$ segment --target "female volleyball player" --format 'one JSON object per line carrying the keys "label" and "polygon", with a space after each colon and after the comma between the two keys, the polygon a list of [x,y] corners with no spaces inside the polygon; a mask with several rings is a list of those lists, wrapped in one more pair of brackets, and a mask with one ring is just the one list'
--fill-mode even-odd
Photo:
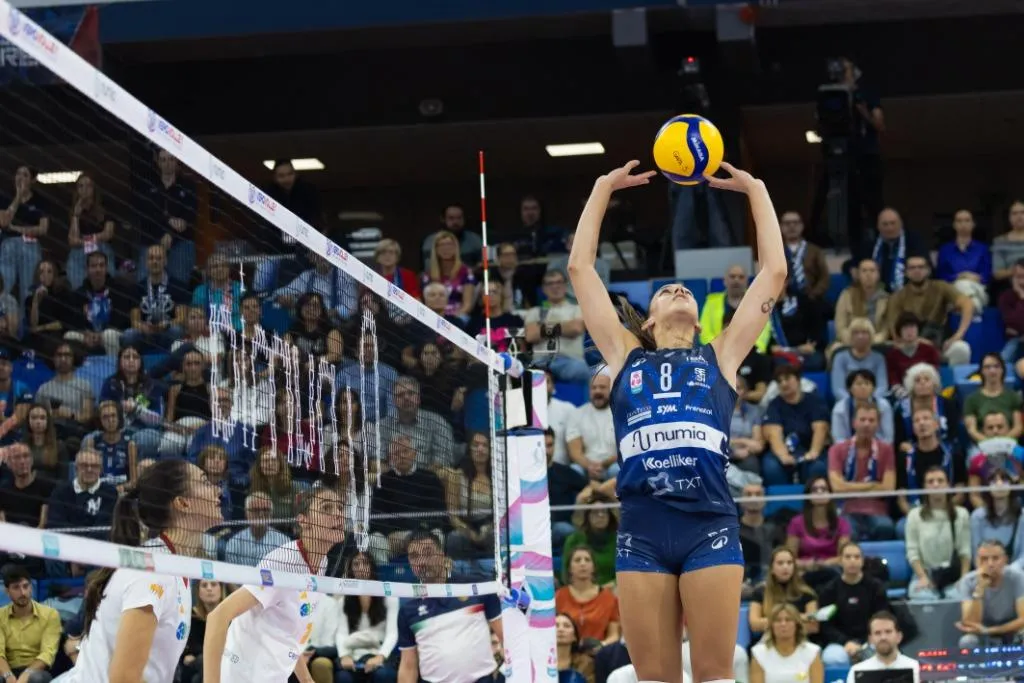
{"label": "female volleyball player", "polygon": [[[65,680],[75,683],[116,683],[123,682],[172,683],[176,667],[184,649],[190,627],[192,600],[188,579],[132,569],[99,569],[86,587],[84,635],[76,665]],[[220,489],[208,481],[205,474],[195,465],[183,460],[172,459],[157,462],[140,474],[136,486],[120,497],[114,511],[111,541],[124,545],[139,546],[144,528],[151,538],[141,546],[150,552],[200,554],[202,547],[202,536],[209,527],[221,521]]]}
{"label": "female volleyball player", "polygon": [[[312,590],[302,591],[264,586],[245,586],[232,594],[208,615],[204,644],[203,683],[251,683],[255,681],[285,683],[293,671],[301,683],[312,683],[305,654],[313,626],[313,615],[323,595]],[[315,575],[325,574],[328,554],[332,547],[344,540],[344,507],[339,493],[331,488],[316,486],[303,497],[297,517],[300,538],[268,553],[259,564],[261,569]]]}
{"label": "female volleyball player", "polygon": [[578,224],[568,268],[585,322],[614,379],[611,395],[620,466],[616,487],[622,506],[617,542],[617,576],[621,622],[639,680],[678,683],[681,679],[682,610],[686,610],[695,683],[731,681],[743,569],[736,511],[725,479],[737,370],[766,323],[786,279],[787,267],[779,225],[763,182],[723,162],[728,179],[707,178],[712,187],[747,193],[757,228],[758,253],[762,267],[724,332],[708,346],[697,343],[699,313],[692,293],[679,283],[661,287],[649,302],[649,316],[645,321],[624,301],[624,326],[594,267],[601,223],[613,191],[648,183],[653,172],[633,175],[637,160],[598,178]]}

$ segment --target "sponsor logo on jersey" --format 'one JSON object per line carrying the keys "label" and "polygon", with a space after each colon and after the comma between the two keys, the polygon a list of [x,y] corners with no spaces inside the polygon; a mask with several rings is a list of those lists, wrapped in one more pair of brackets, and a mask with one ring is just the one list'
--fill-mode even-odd
{"label": "sponsor logo on jersey", "polygon": [[659,405],[657,408],[657,414],[660,416],[676,413],[678,412],[678,406],[674,404],[666,404],[664,405]]}
{"label": "sponsor logo on jersey", "polygon": [[158,597],[156,598],[162,599],[164,595],[164,588],[158,584],[154,583],[149,586],[151,592]]}
{"label": "sponsor logo on jersey", "polygon": [[201,561],[201,575],[203,580],[212,580],[214,577],[214,570],[213,563],[209,561]]}
{"label": "sponsor logo on jersey", "polygon": [[687,404],[684,408],[685,411],[692,412],[700,413],[701,414],[712,415],[713,413],[712,409],[706,407]]}
{"label": "sponsor logo on jersey", "polygon": [[632,549],[632,534],[619,532],[617,535],[617,543],[616,545],[617,557],[622,557],[627,558],[630,556]]}
{"label": "sponsor logo on jersey", "polygon": [[627,414],[627,426],[632,426],[636,423],[651,419],[652,414],[650,407],[645,407],[632,411]]}
{"label": "sponsor logo on jersey", "polygon": [[632,369],[633,368],[637,368],[639,367],[645,363],[646,359],[645,357],[641,357],[637,359],[631,364]]}
{"label": "sponsor logo on jersey", "polygon": [[681,456],[677,454],[672,454],[662,458],[650,456],[641,459],[645,470],[649,471],[654,470],[664,470],[676,467],[693,467],[697,466],[698,458],[693,456]]}
{"label": "sponsor logo on jersey", "polygon": [[188,632],[188,628],[185,622],[180,622],[178,626],[175,634],[178,641],[183,641],[187,636]]}
{"label": "sponsor logo on jersey", "polygon": [[714,539],[711,544],[712,549],[719,550],[727,545],[729,538],[723,535]]}
{"label": "sponsor logo on jersey", "polygon": [[624,461],[634,456],[643,455],[653,451],[674,450],[685,448],[696,448],[722,455],[723,444],[727,442],[724,433],[710,426],[690,421],[677,421],[642,426],[632,431],[620,440],[619,449]]}
{"label": "sponsor logo on jersey", "polygon": [[707,383],[707,371],[703,368],[695,368],[693,372],[694,372],[694,381],[701,383]]}
{"label": "sponsor logo on jersey", "polygon": [[643,370],[636,370],[631,372],[629,380],[629,385],[632,393],[637,394],[641,392],[643,388]]}

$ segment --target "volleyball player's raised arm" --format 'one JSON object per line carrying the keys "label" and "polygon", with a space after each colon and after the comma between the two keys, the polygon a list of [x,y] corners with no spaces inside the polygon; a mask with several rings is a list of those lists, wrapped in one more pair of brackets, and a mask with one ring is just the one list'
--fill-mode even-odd
{"label": "volleyball player's raised arm", "polygon": [[624,327],[606,289],[597,272],[595,265],[598,252],[600,230],[612,193],[619,189],[648,184],[655,171],[647,171],[633,176],[632,172],[640,163],[635,160],[598,178],[580,217],[568,263],[568,270],[576,297],[582,311],[585,325],[613,376],[617,374],[630,350],[640,344],[635,336]]}
{"label": "volleyball player's raised arm", "polygon": [[223,657],[230,625],[234,619],[260,604],[255,595],[245,587],[241,587],[224,600],[208,615],[203,646],[203,680],[207,683],[220,683]]}
{"label": "volleyball player's raised arm", "polygon": [[735,385],[735,373],[751,350],[766,324],[785,283],[788,268],[778,219],[764,182],[724,162],[720,166],[730,174],[729,178],[708,177],[708,182],[712,187],[740,192],[748,196],[757,234],[758,257],[761,268],[740,303],[729,325],[713,343],[722,373]]}

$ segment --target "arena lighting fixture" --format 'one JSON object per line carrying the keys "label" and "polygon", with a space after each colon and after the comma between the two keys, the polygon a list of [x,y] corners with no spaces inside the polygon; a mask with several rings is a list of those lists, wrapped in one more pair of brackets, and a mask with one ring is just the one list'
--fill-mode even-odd
{"label": "arena lighting fixture", "polygon": [[37,176],[37,181],[41,184],[47,185],[56,184],[71,184],[77,181],[82,172],[80,171],[57,171],[55,172],[40,172]]}
{"label": "arena lighting fixture", "polygon": [[[325,166],[319,159],[313,158],[299,158],[290,160],[296,171],[315,171],[324,170]],[[263,164],[268,170],[274,170],[275,160],[265,160]]]}
{"label": "arena lighting fixture", "polygon": [[807,130],[805,133],[805,138],[807,143],[814,144],[819,144],[822,142],[822,138],[820,136],[816,131],[812,130]]}
{"label": "arena lighting fixture", "polygon": [[545,148],[550,157],[565,157],[591,155],[599,155],[605,153],[605,149],[601,143],[597,142],[590,142],[586,143],[578,143],[547,145]]}

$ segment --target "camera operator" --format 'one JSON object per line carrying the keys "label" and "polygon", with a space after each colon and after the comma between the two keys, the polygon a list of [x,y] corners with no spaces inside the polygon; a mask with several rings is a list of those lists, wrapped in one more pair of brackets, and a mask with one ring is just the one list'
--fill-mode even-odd
{"label": "camera operator", "polygon": [[532,345],[533,366],[549,370],[557,381],[582,383],[590,380],[591,372],[584,356],[584,336],[586,331],[579,306],[569,301],[566,276],[560,271],[547,271],[543,277],[543,291],[547,299],[542,306],[536,306],[528,310],[524,317],[526,325],[526,341]]}
{"label": "camera operator", "polygon": [[[837,138],[846,138],[847,146],[845,157],[848,161],[847,176],[847,230],[850,246],[856,250],[869,236],[865,233],[865,216],[873,221],[884,207],[882,190],[883,180],[879,134],[885,132],[885,119],[879,98],[860,83],[862,72],[849,58],[831,59],[828,64],[829,84],[819,89],[819,131],[823,140],[823,151],[827,156],[835,153],[831,144]],[[827,173],[822,176],[815,201],[814,214],[815,223],[819,219],[829,189]],[[826,101],[845,90],[844,103],[840,105],[838,100]],[[839,107],[850,110],[840,112]]]}

